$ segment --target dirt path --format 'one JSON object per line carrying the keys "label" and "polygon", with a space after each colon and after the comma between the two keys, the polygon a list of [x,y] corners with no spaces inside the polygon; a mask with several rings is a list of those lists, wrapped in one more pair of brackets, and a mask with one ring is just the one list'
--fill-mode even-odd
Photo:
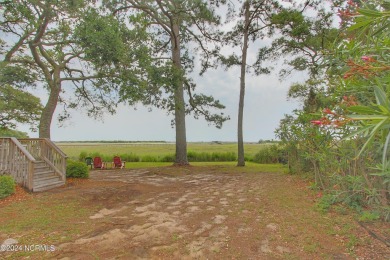
{"label": "dirt path", "polygon": [[334,214],[322,214],[314,209],[314,194],[307,190],[307,185],[295,177],[276,173],[223,173],[216,167],[192,167],[178,171],[172,167],[166,168],[123,171],[93,171],[88,182],[53,191],[53,195],[60,194],[70,199],[82,199],[87,205],[96,204],[100,208],[90,215],[89,220],[94,222],[94,231],[81,235],[75,241],[57,245],[56,252],[48,253],[44,257],[56,259],[220,259],[390,259],[390,249],[374,239],[352,219]]}

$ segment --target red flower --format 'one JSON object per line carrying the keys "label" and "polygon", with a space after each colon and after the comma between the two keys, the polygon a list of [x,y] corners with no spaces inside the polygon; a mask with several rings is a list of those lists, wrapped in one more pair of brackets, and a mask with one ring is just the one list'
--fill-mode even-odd
{"label": "red flower", "polygon": [[336,114],[329,109],[330,108],[325,108],[323,111],[323,113],[328,114],[334,115]]}
{"label": "red flower", "polygon": [[375,62],[376,61],[373,57],[367,56],[362,56],[361,59],[366,62]]}
{"label": "red flower", "polygon": [[310,122],[314,125],[322,125],[322,121],[318,120],[311,120]]}

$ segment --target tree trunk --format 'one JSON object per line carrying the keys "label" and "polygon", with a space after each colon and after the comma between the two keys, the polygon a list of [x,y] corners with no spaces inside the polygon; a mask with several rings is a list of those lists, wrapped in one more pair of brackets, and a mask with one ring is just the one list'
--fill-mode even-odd
{"label": "tree trunk", "polygon": [[51,124],[56,107],[58,102],[59,96],[61,89],[61,83],[59,77],[59,71],[58,73],[58,78],[53,81],[50,85],[50,89],[49,98],[42,112],[39,125],[39,138],[51,138]]}
{"label": "tree trunk", "polygon": [[181,75],[177,75],[176,72],[181,72],[182,68],[181,64],[180,43],[179,30],[179,26],[177,23],[172,25],[172,55],[173,65],[175,69],[176,78],[174,82],[175,86],[174,96],[175,100],[175,118],[176,140],[176,152],[175,165],[188,165],[187,152],[186,132],[185,117],[185,106],[183,84],[183,80]]}
{"label": "tree trunk", "polygon": [[245,20],[244,35],[242,53],[241,67],[240,82],[240,94],[239,98],[238,121],[238,159],[237,166],[245,166],[244,148],[243,133],[243,118],[244,108],[245,86],[246,67],[247,57],[248,42],[249,30],[249,3],[247,0],[244,5],[245,7]]}

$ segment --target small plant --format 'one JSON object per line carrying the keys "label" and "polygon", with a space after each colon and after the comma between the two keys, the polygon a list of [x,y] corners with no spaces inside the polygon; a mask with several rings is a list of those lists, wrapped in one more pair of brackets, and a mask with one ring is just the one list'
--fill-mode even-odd
{"label": "small plant", "polygon": [[15,183],[14,179],[11,176],[5,175],[1,176],[0,177],[0,199],[2,199],[9,196],[15,192]]}
{"label": "small plant", "polygon": [[377,220],[380,218],[380,214],[376,212],[365,211],[364,210],[359,218],[359,221],[367,222]]}
{"label": "small plant", "polygon": [[334,196],[330,194],[325,194],[327,195],[322,196],[318,203],[317,202],[317,207],[320,212],[324,213],[328,212],[331,207],[335,202],[335,200]]}
{"label": "small plant", "polygon": [[75,178],[88,178],[89,176],[89,171],[88,167],[84,162],[80,162],[69,160],[67,162],[66,172],[66,176],[68,177]]}

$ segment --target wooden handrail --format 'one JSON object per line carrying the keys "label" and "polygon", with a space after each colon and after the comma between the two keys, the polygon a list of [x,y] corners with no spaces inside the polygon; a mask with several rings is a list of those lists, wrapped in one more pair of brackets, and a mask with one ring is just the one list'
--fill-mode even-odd
{"label": "wooden handrail", "polygon": [[12,137],[6,137],[4,138],[0,138],[1,144],[6,147],[2,147],[0,155],[0,164],[3,172],[10,174],[14,178],[17,183],[21,184],[31,191],[33,190],[34,165],[36,162],[35,158],[30,154],[27,150],[16,138]]}
{"label": "wooden handrail", "polygon": [[65,158],[68,158],[68,156],[61,150],[59,148],[56,144],[49,139],[48,138],[44,138],[45,142],[54,149],[62,156]]}
{"label": "wooden handrail", "polygon": [[42,138],[30,138],[26,139],[17,139],[27,146],[27,150],[35,157],[39,160],[45,161],[48,166],[61,177],[61,179],[65,181],[66,169],[66,158],[67,158],[66,154],[61,151],[50,139]]}
{"label": "wooden handrail", "polygon": [[24,141],[31,141],[33,140],[38,141],[45,140],[46,144],[47,144],[57,151],[59,154],[66,158],[68,158],[68,156],[60,149],[59,148],[54,142],[47,138],[21,138],[17,140]]}
{"label": "wooden handrail", "polygon": [[[29,161],[36,162],[35,158],[28,152],[26,148],[22,145],[21,144],[16,138],[12,137],[10,137],[10,138],[14,144],[18,147],[29,160]],[[8,138],[3,138],[6,139]]]}

